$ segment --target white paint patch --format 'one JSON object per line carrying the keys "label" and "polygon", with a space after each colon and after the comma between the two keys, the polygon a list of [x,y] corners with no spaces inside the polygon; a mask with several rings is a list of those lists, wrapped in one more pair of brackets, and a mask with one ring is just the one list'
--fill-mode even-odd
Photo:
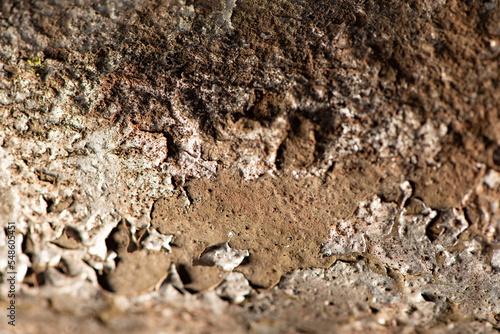
{"label": "white paint patch", "polygon": [[194,264],[210,266],[216,265],[227,271],[231,271],[241,264],[244,259],[249,256],[249,250],[236,250],[231,248],[227,242],[222,244],[216,245],[208,248],[203,252],[199,259],[196,260]]}
{"label": "white paint patch", "polygon": [[495,269],[500,269],[500,249],[495,249],[493,252],[491,260],[491,266]]}
{"label": "white paint patch", "polygon": [[251,292],[251,288],[249,283],[242,273],[234,272],[230,272],[225,278],[223,282],[217,287],[215,291],[219,297],[227,299],[234,303],[240,303],[244,301],[246,296]]}
{"label": "white paint patch", "polygon": [[396,204],[392,203],[383,203],[378,196],[374,196],[361,202],[358,208],[352,216],[344,220],[341,220],[330,227],[329,237],[326,243],[323,244],[321,252],[326,255],[341,255],[366,252],[366,238],[370,238],[388,235],[391,231],[395,221],[397,209]]}
{"label": "white paint patch", "polygon": [[157,232],[156,230],[152,229],[153,230],[148,230],[148,234],[149,234],[147,238],[141,242],[141,245],[145,248],[149,250],[156,251],[160,251],[163,247],[167,252],[171,252],[170,242],[172,241],[173,237],[173,235],[163,235]]}
{"label": "white paint patch", "polygon": [[489,170],[489,171],[483,178],[484,183],[490,188],[493,189],[497,188],[500,183],[500,173],[499,173],[492,169]]}

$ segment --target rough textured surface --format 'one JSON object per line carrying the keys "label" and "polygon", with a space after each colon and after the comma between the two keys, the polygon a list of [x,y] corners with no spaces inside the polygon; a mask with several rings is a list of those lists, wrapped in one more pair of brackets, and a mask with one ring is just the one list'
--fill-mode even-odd
{"label": "rough textured surface", "polygon": [[[0,7],[0,225],[17,222],[18,333],[102,332],[229,333],[379,332],[488,333],[500,329],[500,8],[498,3],[451,0],[367,1],[240,0],[2,1]],[[0,255],[0,305],[7,306],[7,261]],[[7,230],[0,229],[0,252],[7,255]],[[11,332],[15,329],[2,322],[0,332]]]}

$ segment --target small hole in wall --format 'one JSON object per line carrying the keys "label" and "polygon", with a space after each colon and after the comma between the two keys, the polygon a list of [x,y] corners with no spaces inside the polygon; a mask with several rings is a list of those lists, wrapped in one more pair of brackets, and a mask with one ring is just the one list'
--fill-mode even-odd
{"label": "small hole in wall", "polygon": [[98,284],[105,290],[107,291],[114,292],[114,290],[109,283],[107,274],[103,273],[101,273],[98,271],[96,271],[97,275]]}
{"label": "small hole in wall", "polygon": [[493,152],[493,157],[492,155],[493,162],[495,165],[500,166],[500,147],[496,148]]}
{"label": "small hole in wall", "polygon": [[185,264],[179,264],[176,266],[177,272],[183,284],[186,285],[193,282],[192,281],[192,280]]}
{"label": "small hole in wall", "polygon": [[428,302],[435,302],[436,300],[436,296],[434,294],[427,292],[423,292],[421,295],[424,300]]}
{"label": "small hole in wall", "polygon": [[54,199],[47,197],[43,196],[45,197],[43,197],[47,205],[47,213],[49,213],[54,212],[54,206],[55,202]]}

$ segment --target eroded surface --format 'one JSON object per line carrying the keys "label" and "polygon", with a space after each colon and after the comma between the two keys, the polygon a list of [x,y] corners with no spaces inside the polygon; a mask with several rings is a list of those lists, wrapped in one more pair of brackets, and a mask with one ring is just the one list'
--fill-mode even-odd
{"label": "eroded surface", "polygon": [[[12,1],[6,0],[0,6],[0,224],[15,220],[18,235],[17,264],[21,332],[39,333],[61,332],[70,325],[73,333],[103,332],[260,333],[328,332],[334,329],[344,332],[493,332],[500,322],[500,122],[500,11],[497,2],[423,1],[183,1]],[[1,306],[7,305],[6,262],[0,255]],[[7,252],[5,231],[0,229],[0,252]]]}

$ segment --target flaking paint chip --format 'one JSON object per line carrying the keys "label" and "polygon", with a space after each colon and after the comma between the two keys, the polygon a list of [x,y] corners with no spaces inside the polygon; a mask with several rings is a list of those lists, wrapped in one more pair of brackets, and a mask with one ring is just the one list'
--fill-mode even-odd
{"label": "flaking paint chip", "polygon": [[215,291],[222,298],[230,299],[229,300],[234,303],[241,303],[245,300],[245,296],[251,292],[251,288],[249,282],[242,273],[234,272],[230,272],[225,278],[223,283],[218,286]]}
{"label": "flaking paint chip", "polygon": [[241,264],[244,259],[249,256],[249,250],[238,250],[234,249],[229,246],[228,242],[219,244],[206,248],[199,258],[194,260],[194,264],[197,265],[213,266],[216,265],[220,267],[226,271],[230,271],[234,269]]}
{"label": "flaking paint chip", "polygon": [[149,250],[156,251],[160,251],[163,247],[167,252],[171,252],[170,242],[172,241],[174,235],[164,235],[157,232],[157,231],[153,229],[148,231],[148,236],[140,243],[143,247]]}

